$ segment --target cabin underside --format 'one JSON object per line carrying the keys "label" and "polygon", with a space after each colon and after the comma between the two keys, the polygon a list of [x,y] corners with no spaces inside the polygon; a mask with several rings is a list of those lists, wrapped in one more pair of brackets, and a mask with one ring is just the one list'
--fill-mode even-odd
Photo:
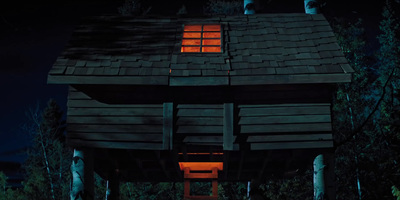
{"label": "cabin underside", "polygon": [[[94,170],[104,179],[108,180],[110,175],[117,171],[120,180],[130,182],[182,182],[184,173],[179,166],[179,162],[219,162],[223,164],[223,170],[218,172],[218,181],[235,181],[264,180],[273,178],[292,177],[302,173],[311,167],[314,159],[318,154],[329,154],[332,149],[303,149],[271,150],[249,151],[219,151],[215,148],[200,152],[198,148],[192,148],[192,151],[196,149],[195,153],[176,150],[170,151],[148,150],[103,149],[95,149],[94,154]],[[206,150],[204,147],[200,149]]]}

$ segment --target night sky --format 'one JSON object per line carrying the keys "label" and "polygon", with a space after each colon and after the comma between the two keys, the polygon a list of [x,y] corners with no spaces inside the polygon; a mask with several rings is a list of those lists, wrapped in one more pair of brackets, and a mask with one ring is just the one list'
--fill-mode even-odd
{"label": "night sky", "polygon": [[[13,5],[0,4],[0,85],[1,90],[0,117],[0,163],[9,162],[23,162],[25,149],[29,144],[25,133],[21,128],[26,121],[25,112],[36,107],[44,108],[49,98],[54,98],[65,112],[66,110],[67,86],[63,85],[46,85],[47,74],[57,57],[62,51],[67,42],[74,27],[82,16],[108,14],[117,14],[117,8],[124,1],[110,0],[87,1],[82,0],[60,1],[37,0],[26,3],[21,1],[14,1]],[[378,0],[372,1],[354,1],[328,0],[324,10],[325,15],[349,18],[363,18],[367,26],[366,29],[372,46],[376,46],[376,38],[383,2]],[[190,0],[162,1],[158,3],[154,0],[147,0],[145,4],[151,4],[152,8],[149,14],[174,15],[184,3],[189,13],[201,14],[205,0]],[[304,13],[303,0],[262,0],[262,13]]]}

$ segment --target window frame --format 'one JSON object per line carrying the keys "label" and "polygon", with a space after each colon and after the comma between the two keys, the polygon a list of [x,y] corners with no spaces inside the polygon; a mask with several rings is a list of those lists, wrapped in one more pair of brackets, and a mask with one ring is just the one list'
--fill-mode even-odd
{"label": "window frame", "polygon": [[[182,37],[180,45],[180,53],[200,53],[204,54],[205,53],[213,53],[211,54],[219,53],[223,53],[223,27],[221,23],[191,23],[187,24],[183,24]],[[204,33],[214,33],[219,31],[205,31],[203,27],[209,25],[217,25],[220,27],[219,34],[220,32],[219,37],[215,38],[206,38],[204,37]],[[204,45],[203,42],[205,40],[219,40],[221,44],[217,45]],[[185,31],[185,26],[201,26],[201,30],[199,31]],[[184,40],[199,40],[201,44],[197,45],[184,45]],[[219,47],[221,51],[215,52],[209,52],[205,51],[204,53],[203,48],[205,47]],[[189,37],[185,38],[184,35],[186,33],[200,33],[200,37]],[[185,47],[199,47],[199,51],[183,51],[184,46]]]}

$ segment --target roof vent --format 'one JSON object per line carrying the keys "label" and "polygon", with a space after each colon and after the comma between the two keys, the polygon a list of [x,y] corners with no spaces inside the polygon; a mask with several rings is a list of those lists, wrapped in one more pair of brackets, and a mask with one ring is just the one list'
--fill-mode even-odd
{"label": "roof vent", "polygon": [[320,11],[319,7],[319,3],[318,0],[304,0],[305,13],[308,14],[318,14]]}

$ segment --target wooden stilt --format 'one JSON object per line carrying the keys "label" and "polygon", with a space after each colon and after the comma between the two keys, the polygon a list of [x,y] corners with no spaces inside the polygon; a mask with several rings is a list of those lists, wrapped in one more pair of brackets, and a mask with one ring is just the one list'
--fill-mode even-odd
{"label": "wooden stilt", "polygon": [[83,199],[94,199],[94,188],[93,165],[93,149],[74,149],[73,160],[71,166],[72,180],[72,184],[70,194],[70,199],[76,200]]}

